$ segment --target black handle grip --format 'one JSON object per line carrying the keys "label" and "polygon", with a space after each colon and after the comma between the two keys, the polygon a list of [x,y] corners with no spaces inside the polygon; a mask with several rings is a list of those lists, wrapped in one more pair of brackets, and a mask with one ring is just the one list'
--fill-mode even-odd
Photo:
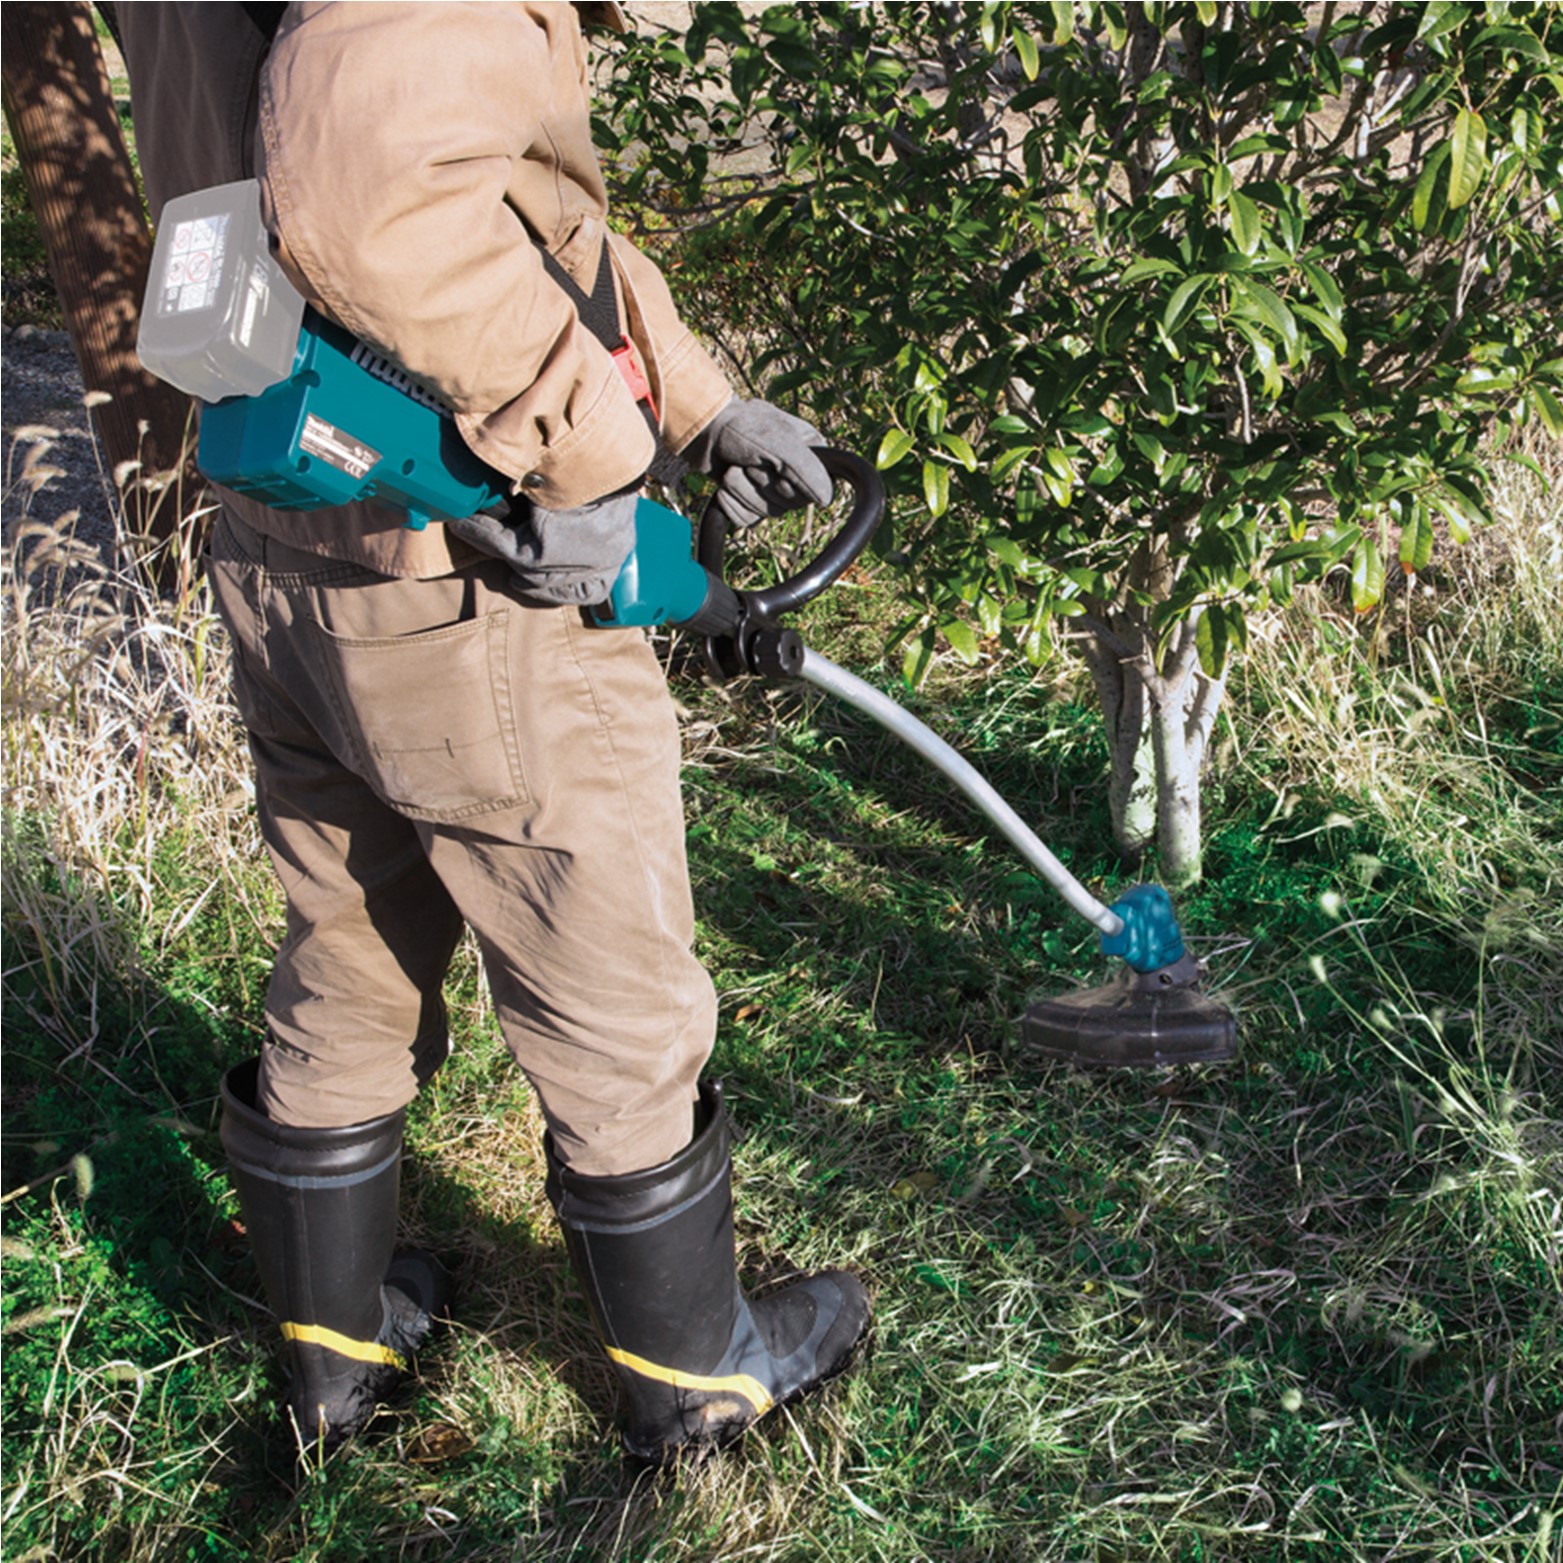
{"label": "black handle grip", "polygon": [[[865,549],[883,517],[885,494],[878,471],[863,458],[839,449],[820,447],[815,451],[833,480],[846,483],[854,492],[854,503],[849,516],[817,557],[796,574],[767,589],[742,593],[749,616],[768,622],[811,601],[842,575]],[[702,567],[721,580],[729,525],[714,505],[708,504],[700,525],[697,557]]]}

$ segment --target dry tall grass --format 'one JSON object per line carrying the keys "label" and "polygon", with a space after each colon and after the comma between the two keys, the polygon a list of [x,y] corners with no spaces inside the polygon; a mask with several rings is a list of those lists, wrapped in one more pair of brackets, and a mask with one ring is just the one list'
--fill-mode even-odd
{"label": "dry tall grass", "polygon": [[[252,866],[259,855],[245,748],[228,692],[226,643],[203,587],[171,600],[152,588],[147,556],[112,559],[75,537],[76,514],[34,515],[47,492],[49,442],[41,430],[18,446],[24,453],[12,481],[22,494],[21,514],[0,573],[4,718],[4,852],[0,875],[7,928],[25,929],[52,1023],[74,1033],[93,1013],[92,990],[103,977],[133,972],[143,957],[180,932],[210,898],[224,898],[255,939],[271,940],[270,912],[254,907]],[[200,875],[183,875],[176,890],[162,867],[181,846],[199,866]]]}
{"label": "dry tall grass", "polygon": [[[1256,630],[1256,643],[1237,681],[1227,750],[1240,774],[1275,797],[1275,816],[1284,817],[1304,791],[1341,801],[1330,827],[1348,829],[1366,820],[1396,843],[1429,889],[1432,911],[1460,928],[1471,944],[1512,963],[1516,988],[1534,983],[1551,1020],[1563,1012],[1563,847],[1557,836],[1556,767],[1537,769],[1563,754],[1563,448],[1537,439],[1528,452],[1539,469],[1500,463],[1490,523],[1466,548],[1443,547],[1427,580],[1402,581],[1366,626],[1327,593],[1312,592]],[[1358,867],[1369,884],[1380,867],[1365,857]]]}

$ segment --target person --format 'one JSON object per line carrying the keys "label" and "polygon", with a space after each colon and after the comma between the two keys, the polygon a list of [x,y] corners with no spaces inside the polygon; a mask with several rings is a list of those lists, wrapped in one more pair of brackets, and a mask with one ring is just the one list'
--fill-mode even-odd
{"label": "person", "polygon": [[[546,1124],[547,1191],[626,1405],[625,1447],[659,1462],[728,1443],[768,1409],[841,1371],[869,1323],[868,1295],[853,1272],[829,1270],[750,1299],[735,1276],[729,1124],[719,1086],[701,1079],[716,1033],[714,986],[694,954],[674,705],[642,631],[588,628],[579,606],[600,599],[629,551],[635,496],[661,445],[716,479],[718,504],[740,525],[831,491],[811,427],[763,401],[741,399],[684,323],[656,266],[607,226],[605,184],[590,138],[584,12],[623,27],[618,7],[511,3],[146,4],[117,8],[150,209],[184,193],[254,176],[273,252],[308,302],[396,363],[451,410],[465,444],[507,480],[511,514],[418,529],[377,503],[287,513],[224,490],[210,548],[209,578],[233,647],[235,696],[253,754],[259,823],[286,896],[286,930],[269,984],[262,1052],[224,1077],[222,1134],[263,1285],[288,1346],[288,1411],[304,1444],[328,1450],[365,1426],[444,1306],[447,1278],[432,1254],[394,1248],[403,1111],[450,1051],[440,985],[464,925],[474,930],[506,1045],[535,1088]],[[616,354],[583,323],[577,300],[608,288],[627,342]]]}

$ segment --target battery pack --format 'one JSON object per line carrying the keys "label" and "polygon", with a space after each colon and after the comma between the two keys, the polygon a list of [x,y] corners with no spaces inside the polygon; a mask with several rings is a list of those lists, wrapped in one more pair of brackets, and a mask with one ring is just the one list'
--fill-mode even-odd
{"label": "battery pack", "polygon": [[137,339],[137,354],[148,371],[205,402],[255,394],[287,376],[293,365],[306,303],[272,256],[261,216],[258,182],[252,179],[193,192],[166,203],[160,218]]}

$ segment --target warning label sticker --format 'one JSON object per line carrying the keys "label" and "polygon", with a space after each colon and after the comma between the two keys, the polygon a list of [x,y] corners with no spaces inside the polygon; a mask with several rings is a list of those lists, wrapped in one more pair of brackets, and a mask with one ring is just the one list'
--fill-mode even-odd
{"label": "warning label sticker", "polygon": [[226,256],[229,213],[221,213],[211,217],[190,219],[177,224],[172,235],[159,291],[158,313],[166,315],[203,309],[216,302]]}
{"label": "warning label sticker", "polygon": [[300,440],[300,448],[310,455],[324,461],[355,479],[362,479],[381,460],[381,452],[363,443],[344,431],[313,414],[308,414]]}

